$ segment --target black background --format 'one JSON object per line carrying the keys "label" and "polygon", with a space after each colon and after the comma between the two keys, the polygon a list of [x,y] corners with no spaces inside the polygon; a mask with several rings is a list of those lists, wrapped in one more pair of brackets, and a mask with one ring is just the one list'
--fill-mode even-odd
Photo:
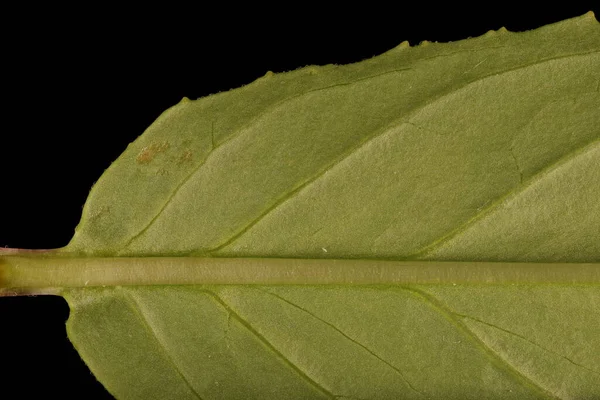
{"label": "black background", "polygon": [[[54,248],[66,245],[79,219],[82,206],[92,185],[115,158],[164,110],[180,101],[183,96],[193,99],[249,83],[269,70],[279,72],[311,64],[344,63],[355,62],[381,53],[408,39],[412,46],[422,41],[453,41],[479,35],[504,26],[513,31],[522,31],[583,14],[591,9],[600,14],[599,7],[566,5],[528,11],[523,8],[492,8],[486,3],[485,7],[451,8],[400,6],[399,10],[372,7],[340,10],[326,16],[320,4],[294,3],[289,8],[263,5],[254,9],[219,12],[212,10],[153,10],[156,15],[124,14],[122,10],[35,10],[20,10],[4,14],[1,57],[4,72],[0,76],[3,100],[0,114],[0,246],[24,248]],[[0,375],[0,399],[46,398],[81,399],[112,399],[91,374],[66,337],[64,323],[68,316],[68,307],[60,297],[0,298],[0,364],[4,370]]]}

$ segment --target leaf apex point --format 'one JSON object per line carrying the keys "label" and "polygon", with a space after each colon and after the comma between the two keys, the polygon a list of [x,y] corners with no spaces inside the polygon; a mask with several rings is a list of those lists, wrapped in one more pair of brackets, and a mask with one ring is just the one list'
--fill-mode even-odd
{"label": "leaf apex point", "polygon": [[186,96],[185,96],[181,99],[180,104],[188,103],[192,101]]}
{"label": "leaf apex point", "polygon": [[409,42],[405,40],[406,41],[403,41],[398,45],[394,48],[393,47],[392,51],[397,50],[402,50],[407,49],[411,47]]}

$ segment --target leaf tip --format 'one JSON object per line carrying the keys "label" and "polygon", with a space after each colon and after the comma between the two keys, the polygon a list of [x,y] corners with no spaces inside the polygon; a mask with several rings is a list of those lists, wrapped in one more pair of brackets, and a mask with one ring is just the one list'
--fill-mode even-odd
{"label": "leaf tip", "polygon": [[191,101],[188,97],[184,96],[181,100],[179,104],[183,104],[191,102]]}
{"label": "leaf tip", "polygon": [[396,47],[396,49],[401,50],[407,49],[410,48],[410,43],[406,40],[402,42]]}
{"label": "leaf tip", "polygon": [[402,51],[410,48],[411,47],[408,41],[404,41],[400,43],[400,44],[386,52],[384,53],[387,54],[392,54],[396,52]]}

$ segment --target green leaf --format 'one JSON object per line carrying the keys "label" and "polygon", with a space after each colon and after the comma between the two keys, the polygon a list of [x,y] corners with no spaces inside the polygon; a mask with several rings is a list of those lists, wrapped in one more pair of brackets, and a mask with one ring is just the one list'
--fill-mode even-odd
{"label": "green leaf", "polygon": [[164,113],[108,170],[91,192],[81,222],[67,250],[92,255],[179,255],[358,258],[420,258],[525,261],[599,261],[596,231],[599,220],[597,159],[600,119],[598,111],[599,39],[597,22],[591,15],[526,33],[491,32],[479,38],[448,44],[431,43],[414,48],[403,45],[375,59],[347,66],[311,67],[285,74],[269,75],[243,88],[194,101],[184,101]]}
{"label": "green leaf", "polygon": [[592,398],[600,392],[600,343],[598,331],[600,292],[597,286],[572,287],[567,285],[481,286],[444,285],[423,287],[417,285],[377,287],[330,286],[277,286],[159,287],[73,290],[66,296],[73,310],[68,325],[69,336],[96,376],[119,398],[141,398],[304,399],[309,398],[405,399],[490,398],[513,399]]}
{"label": "green leaf", "polygon": [[38,255],[4,251],[0,263],[0,288],[63,294],[71,306],[68,335],[96,377],[119,399],[339,399],[594,398],[600,394],[600,39],[600,27],[592,14],[524,33],[491,32],[481,37],[448,44],[426,43],[414,48],[402,45],[378,57],[352,65],[315,67],[264,77],[245,87],[194,101],[185,100],[165,112],[103,175],[91,192],[72,242],[63,249]]}

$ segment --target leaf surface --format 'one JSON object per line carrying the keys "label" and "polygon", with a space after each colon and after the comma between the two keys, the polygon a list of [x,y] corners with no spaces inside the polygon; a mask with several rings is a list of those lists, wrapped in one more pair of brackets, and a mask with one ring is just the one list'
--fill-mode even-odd
{"label": "leaf surface", "polygon": [[[72,242],[60,252],[66,257],[145,257],[156,256],[253,258],[267,264],[274,258],[335,259],[600,263],[600,26],[591,14],[526,33],[492,32],[478,38],[447,44],[427,43],[413,49],[403,45],[373,59],[346,66],[311,67],[283,74],[270,74],[245,87],[194,101],[185,100],[165,112],[105,173],[92,190]],[[110,392],[120,399],[468,399],[587,399],[600,395],[600,286],[596,283],[511,284],[507,282],[468,284],[441,277],[441,284],[216,285],[122,286],[71,288],[62,290],[72,309],[67,333],[85,361]],[[261,274],[258,265],[247,270],[248,275]]]}
{"label": "leaf surface", "polygon": [[182,255],[361,258],[416,258],[524,261],[599,261],[595,227],[600,226],[599,184],[597,162],[600,142],[598,25],[592,14],[527,33],[492,32],[479,38],[448,44],[426,44],[413,49],[403,45],[379,57],[349,66],[311,67],[284,74],[269,75],[246,87],[194,101],[185,101],[165,112],[110,168],[90,194],[80,226],[67,250],[94,255]]}
{"label": "leaf surface", "polygon": [[531,286],[441,286],[342,287],[320,286],[301,287],[293,286],[146,287],[110,289],[83,289],[69,292],[67,298],[74,309],[68,327],[70,336],[94,373],[118,398],[291,399],[322,398],[380,399],[399,398],[413,399],[478,398],[524,399],[593,398],[600,390],[600,343],[598,333],[600,291],[597,286],[585,287],[535,285]]}

